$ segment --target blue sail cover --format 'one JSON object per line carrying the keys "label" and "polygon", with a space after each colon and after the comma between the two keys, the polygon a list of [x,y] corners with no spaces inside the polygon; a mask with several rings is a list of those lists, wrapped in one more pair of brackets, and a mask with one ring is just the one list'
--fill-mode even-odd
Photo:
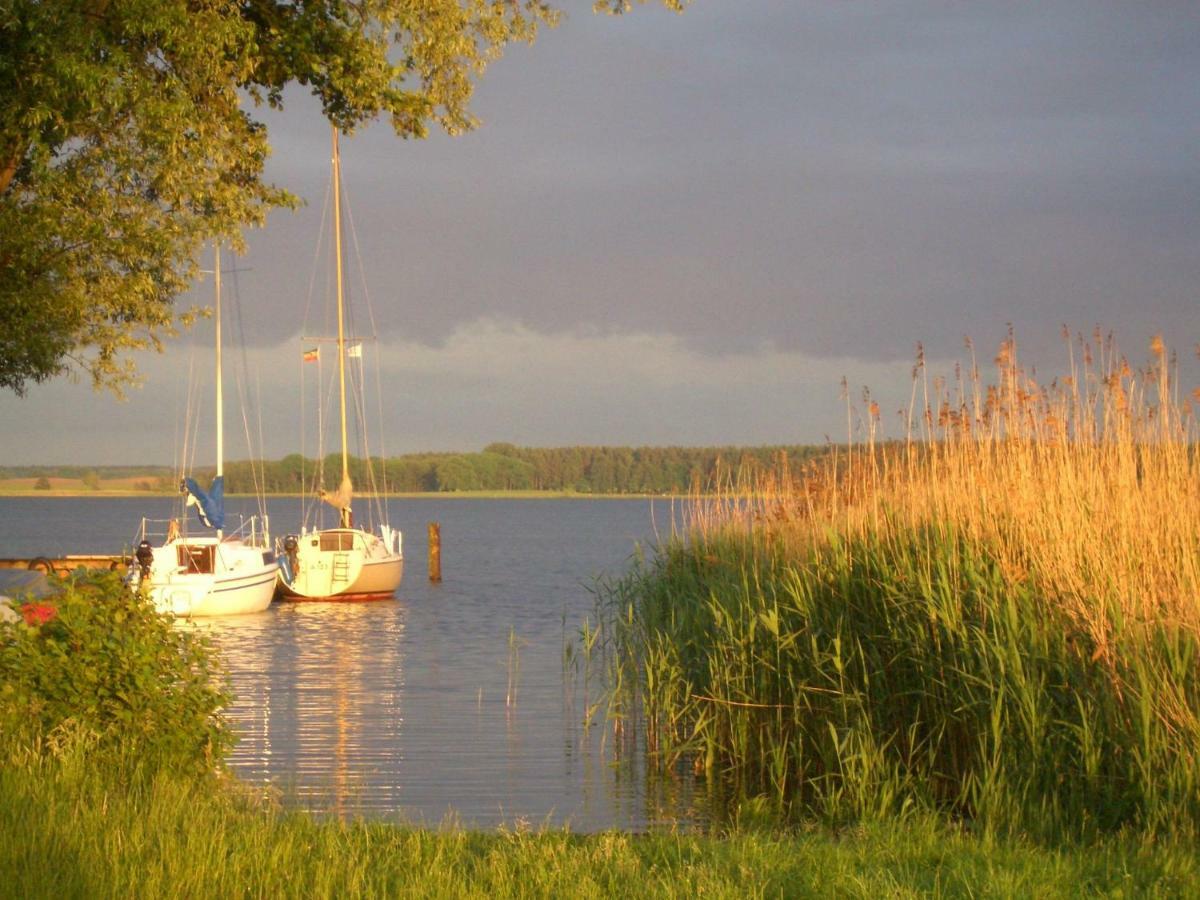
{"label": "blue sail cover", "polygon": [[185,478],[185,484],[189,493],[188,505],[196,505],[199,519],[204,526],[216,529],[222,529],[225,521],[223,501],[223,476],[218,476],[214,480],[210,489],[206,494],[192,478]]}

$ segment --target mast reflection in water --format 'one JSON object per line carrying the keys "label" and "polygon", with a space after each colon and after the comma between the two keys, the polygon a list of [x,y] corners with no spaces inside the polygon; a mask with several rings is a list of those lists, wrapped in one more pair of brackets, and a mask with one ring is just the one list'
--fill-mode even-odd
{"label": "mast reflection in water", "polygon": [[243,619],[213,623],[212,635],[220,647],[237,696],[228,714],[240,737],[229,760],[242,778],[253,783],[273,783],[305,807],[341,815],[402,809],[402,786],[392,774],[403,761],[404,630],[406,606],[402,601],[388,604],[312,604],[279,606],[249,625]]}

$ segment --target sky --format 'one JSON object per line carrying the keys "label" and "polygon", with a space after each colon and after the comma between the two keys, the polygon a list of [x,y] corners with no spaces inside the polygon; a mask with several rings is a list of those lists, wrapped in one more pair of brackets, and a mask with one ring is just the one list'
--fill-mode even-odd
{"label": "sky", "polygon": [[[1012,325],[1021,356],[1048,379],[1067,366],[1060,329],[1112,331],[1133,363],[1145,362],[1155,332],[1179,353],[1184,391],[1200,383],[1195,350],[1200,337],[1200,10],[1194,2],[907,3],[696,0],[682,16],[648,5],[625,17],[594,16],[588,2],[566,1],[567,20],[529,47],[514,47],[481,78],[472,108],[482,125],[467,136],[402,142],[383,123],[342,140],[342,165],[357,247],[350,252],[355,331],[378,336],[365,350],[368,377],[372,453],[478,449],[495,440],[527,446],[816,443],[847,438],[843,378],[857,407],[865,385],[881,403],[885,433],[898,434],[918,341],[934,369],[949,372],[970,336],[985,363]],[[262,111],[274,147],[267,178],[306,199],[303,210],[274,212],[238,260],[226,259],[227,332],[242,338],[229,352],[226,456],[245,459],[250,444],[270,458],[331,448],[315,435],[315,367],[300,362],[306,335],[329,333],[319,244],[329,171],[329,131],[312,99],[292,89],[282,113]],[[0,464],[211,462],[211,322],[203,322],[160,357],[140,358],[145,383],[123,402],[66,378],[35,387],[23,398],[0,392]],[[204,280],[179,305],[211,302],[211,284]]]}

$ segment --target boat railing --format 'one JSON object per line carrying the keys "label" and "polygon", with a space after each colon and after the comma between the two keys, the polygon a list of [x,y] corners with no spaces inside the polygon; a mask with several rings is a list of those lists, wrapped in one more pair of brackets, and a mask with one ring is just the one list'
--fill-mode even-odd
{"label": "boat railing", "polygon": [[[237,527],[224,532],[224,539],[238,538],[248,545],[270,548],[269,517],[254,515],[248,517],[239,515]],[[134,544],[144,541],[155,542],[166,542],[181,537],[186,537],[179,518],[159,519],[143,516]]]}
{"label": "boat railing", "polygon": [[165,541],[176,536],[173,532],[179,525],[179,520],[174,518],[164,519],[157,519],[146,517],[142,517],[140,525],[133,542],[135,546],[144,540],[153,543],[157,540]]}
{"label": "boat railing", "polygon": [[270,548],[271,544],[269,530],[269,517],[265,515],[253,515],[248,517],[239,516],[240,522],[237,528],[231,531],[227,531],[225,535],[226,539],[233,538],[239,538],[245,543],[251,546]]}

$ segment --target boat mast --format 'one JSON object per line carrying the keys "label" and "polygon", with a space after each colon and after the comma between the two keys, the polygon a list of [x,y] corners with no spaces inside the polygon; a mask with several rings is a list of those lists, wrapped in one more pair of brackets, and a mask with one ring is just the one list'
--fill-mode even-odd
{"label": "boat mast", "polygon": [[[221,313],[221,266],[219,242],[214,244],[215,326],[215,341],[216,355],[215,359],[216,387],[216,478],[223,478],[223,387],[222,364]],[[217,528],[217,541],[223,538],[223,529]]]}
{"label": "boat mast", "polygon": [[[347,434],[345,354],[342,242],[340,207],[340,162],[338,138],[339,134],[336,126],[332,126],[332,149],[334,220],[338,335],[339,387],[342,464],[342,477],[339,489],[349,480]],[[340,527],[350,527],[348,505],[339,509]]]}

